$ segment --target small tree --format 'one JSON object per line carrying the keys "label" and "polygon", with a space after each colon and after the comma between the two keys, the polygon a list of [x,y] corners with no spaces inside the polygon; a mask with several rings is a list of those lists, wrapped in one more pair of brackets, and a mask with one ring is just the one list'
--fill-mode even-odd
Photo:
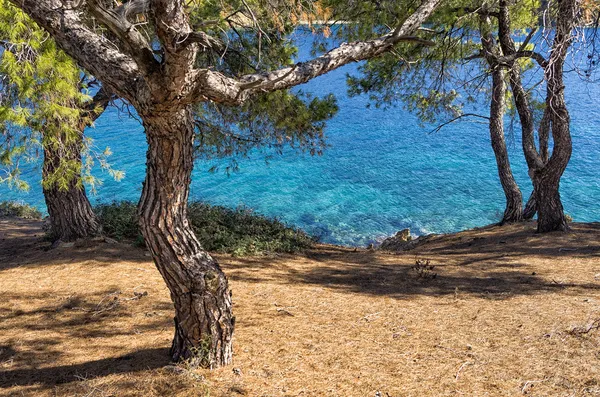
{"label": "small tree", "polygon": [[[494,36],[496,25],[489,19],[492,13],[485,11],[480,1],[446,1],[433,15],[428,31],[436,38],[435,42],[423,42],[420,47],[412,47],[412,51],[391,52],[381,57],[370,60],[359,68],[359,75],[348,78],[350,95],[369,94],[372,101],[378,106],[390,106],[400,102],[410,110],[417,113],[422,122],[438,123],[437,131],[446,125],[464,118],[486,119],[488,123],[491,143],[496,160],[499,178],[506,198],[506,204],[501,223],[522,221],[522,194],[513,176],[504,135],[504,119],[507,108],[506,74],[505,67],[497,63],[493,57],[484,57],[484,46],[493,53],[500,53],[500,48]],[[394,1],[383,1],[376,4],[358,3],[355,8],[349,7],[342,1],[329,0],[338,18],[349,19],[358,23],[338,30],[337,34],[342,37],[365,37],[377,26],[386,24],[390,10],[399,10]],[[463,111],[466,105],[484,103],[482,96],[489,100],[490,116]],[[514,12],[522,18],[521,24],[527,23],[529,18],[523,18],[526,10],[520,7]]]}
{"label": "small tree", "polygon": [[104,90],[99,90],[91,100],[86,94],[88,77],[81,78],[80,70],[68,55],[58,49],[52,39],[22,12],[3,0],[0,12],[0,46],[3,50],[0,56],[0,78],[2,89],[0,100],[0,126],[2,133],[1,158],[6,170],[5,182],[22,189],[29,187],[19,177],[19,157],[35,152],[40,145],[43,150],[42,187],[49,215],[52,238],[67,241],[96,234],[100,228],[85,193],[84,180],[92,180],[91,176],[82,163],[82,153],[87,148],[83,132],[103,111],[111,96]]}

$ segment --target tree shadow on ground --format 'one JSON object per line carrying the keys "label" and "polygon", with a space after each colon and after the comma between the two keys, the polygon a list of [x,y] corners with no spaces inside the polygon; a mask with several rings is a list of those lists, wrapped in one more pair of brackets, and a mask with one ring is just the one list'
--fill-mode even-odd
{"label": "tree shadow on ground", "polygon": [[423,241],[413,249],[400,252],[406,254],[433,254],[450,256],[458,258],[465,256],[460,262],[463,266],[486,259],[475,255],[487,255],[490,259],[499,258],[512,258],[522,256],[534,256],[548,258],[573,257],[573,258],[600,257],[600,223],[570,223],[571,229],[567,232],[535,233],[535,222],[525,222],[516,224],[500,226],[493,225],[448,235],[437,235]]}
{"label": "tree shadow on ground", "polygon": [[40,384],[45,385],[55,385],[83,379],[87,379],[116,374],[130,373],[163,367],[169,363],[168,348],[157,348],[136,351],[121,356],[102,359],[78,364],[39,368],[21,368],[0,373],[0,389],[15,386],[23,386]]}
{"label": "tree shadow on ground", "polygon": [[[97,262],[108,265],[117,261],[146,262],[151,259],[145,256],[143,248],[133,248],[128,244],[108,243],[101,239],[86,239],[75,242],[72,247],[64,247],[52,248],[50,241],[46,240],[41,221],[31,220],[1,218],[0,223],[0,271],[7,270],[18,267],[27,266],[56,265],[82,262],[92,259]],[[125,244],[128,249],[123,249]]]}
{"label": "tree shadow on ground", "polygon": [[345,292],[360,293],[379,296],[384,295],[400,299],[408,299],[416,295],[435,296],[466,294],[492,299],[503,299],[518,295],[530,295],[566,289],[591,290],[600,291],[600,285],[596,283],[580,283],[564,282],[543,278],[530,271],[515,271],[514,267],[527,265],[514,265],[508,268],[476,274],[468,272],[453,272],[448,275],[444,266],[436,266],[430,270],[421,270],[415,265],[374,264],[369,265],[348,263],[343,268],[335,267],[320,267],[311,269],[305,272],[298,272],[290,275],[289,283],[303,283],[323,286]]}
{"label": "tree shadow on ground", "polygon": [[103,345],[114,337],[136,338],[136,335],[172,327],[172,318],[164,313],[172,311],[171,305],[166,302],[158,302],[144,294],[125,293],[114,289],[94,293],[63,296],[51,294],[28,294],[7,293],[6,301],[19,302],[19,309],[1,308],[0,333],[3,337],[0,349],[0,363],[4,370],[0,372],[0,389],[15,386],[41,385],[42,390],[58,384],[122,373],[135,372],[162,367],[170,363],[167,348],[145,349],[114,357],[88,361],[80,364],[55,366],[57,362],[64,363],[71,347],[79,350],[82,344],[93,349],[96,344]]}
{"label": "tree shadow on ground", "polygon": [[[404,300],[416,295],[438,296],[456,294],[465,294],[492,299],[502,299],[518,295],[529,295],[564,290],[595,291],[600,290],[600,284],[593,279],[582,282],[565,281],[560,277],[549,276],[568,260],[597,259],[600,254],[600,224],[573,224],[570,233],[536,234],[533,222],[500,227],[492,226],[450,235],[441,235],[427,240],[410,251],[386,252],[330,246],[324,246],[304,253],[305,260],[319,262],[319,266],[288,263],[295,257],[256,258],[233,263],[226,272],[235,280],[257,283],[266,282],[318,285],[344,292],[389,296]],[[435,268],[429,271],[416,267],[416,261],[429,259]],[[272,270],[267,272],[252,272],[258,268]],[[577,275],[566,279],[578,279]]]}

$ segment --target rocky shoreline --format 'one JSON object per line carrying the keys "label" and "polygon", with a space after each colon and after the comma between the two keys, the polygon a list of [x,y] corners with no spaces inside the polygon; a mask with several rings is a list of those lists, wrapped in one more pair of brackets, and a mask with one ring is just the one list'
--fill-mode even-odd
{"label": "rocky shoreline", "polygon": [[427,243],[440,234],[429,234],[415,237],[411,236],[409,227],[399,231],[393,236],[387,238],[381,242],[377,249],[387,251],[406,251],[414,249],[423,244]]}

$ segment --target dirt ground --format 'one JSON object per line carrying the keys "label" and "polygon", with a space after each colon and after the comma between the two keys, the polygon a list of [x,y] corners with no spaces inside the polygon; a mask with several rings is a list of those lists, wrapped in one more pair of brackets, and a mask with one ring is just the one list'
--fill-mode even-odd
{"label": "dirt ground", "polygon": [[89,241],[49,250],[49,244],[42,240],[41,222],[0,219],[0,395],[33,396],[366,396],[600,396],[600,224],[574,224],[571,232],[536,236],[533,224],[479,229],[435,238],[411,252],[391,253],[322,245],[298,257],[281,255],[239,259],[223,255],[217,257],[231,281],[236,319],[234,365],[218,370],[191,370],[184,365],[172,366],[166,358],[172,335],[172,308],[167,289],[144,250],[124,244]]}

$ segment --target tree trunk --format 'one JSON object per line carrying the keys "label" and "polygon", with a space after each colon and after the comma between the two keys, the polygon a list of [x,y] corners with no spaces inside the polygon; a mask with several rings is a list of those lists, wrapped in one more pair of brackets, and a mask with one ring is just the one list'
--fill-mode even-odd
{"label": "tree trunk", "polygon": [[[58,142],[44,144],[43,179],[43,192],[49,215],[50,225],[50,233],[53,240],[70,241],[95,235],[100,233],[101,228],[96,218],[81,182],[81,163],[82,133],[71,143]],[[74,175],[65,176],[61,174],[60,178],[69,178],[59,186],[57,182],[46,183],[52,181],[55,174],[61,172],[61,168],[65,163],[70,163],[69,168]],[[61,135],[58,139],[65,140]]]}
{"label": "tree trunk", "polygon": [[504,136],[504,124],[503,120],[505,112],[505,99],[506,87],[504,79],[504,72],[500,66],[496,66],[492,73],[492,97],[490,111],[490,122],[489,127],[492,146],[495,156],[500,180],[506,199],[506,205],[501,224],[517,222],[522,221],[523,210],[522,209],[522,194],[514,178],[511,168]]}
{"label": "tree trunk", "polygon": [[[516,106],[520,119],[523,133],[522,138],[523,148],[534,187],[535,200],[538,214],[538,232],[546,232],[568,229],[559,193],[559,182],[571,156],[572,147],[569,124],[570,120],[564,97],[563,69],[566,56],[572,40],[571,34],[575,23],[578,8],[577,0],[562,0],[558,5],[555,33],[549,59],[543,66],[547,84],[546,107],[550,118],[544,121],[550,128],[554,146],[551,157],[547,159],[547,139],[541,130],[540,154],[535,147],[533,117],[528,101],[527,94],[522,85],[519,63],[513,63],[510,70],[510,81]],[[516,48],[511,35],[509,14],[506,0],[500,0],[499,27],[500,41],[505,55],[516,54]]]}
{"label": "tree trunk", "polygon": [[569,230],[564,213],[559,191],[559,178],[556,178],[556,173],[543,172],[537,172],[534,176],[534,191],[536,198],[538,213],[537,228],[538,232],[563,231]]}
{"label": "tree trunk", "polygon": [[523,211],[523,219],[526,220],[532,220],[537,212],[536,194],[534,189],[531,194],[527,202]]}
{"label": "tree trunk", "polygon": [[547,160],[541,169],[535,169],[533,173],[534,188],[538,210],[538,232],[565,231],[568,227],[560,197],[559,188],[560,180],[569,162],[572,151],[572,144],[570,132],[570,116],[565,103],[563,73],[565,59],[572,40],[572,30],[574,26],[578,8],[576,0],[565,0],[559,3],[555,35],[549,62],[544,72],[547,82],[546,108],[549,115],[550,130],[554,144],[551,157]]}
{"label": "tree trunk", "polygon": [[213,368],[230,364],[232,359],[232,339],[234,324],[232,313],[231,295],[226,277],[215,260],[202,248],[188,222],[187,215],[187,206],[193,161],[193,149],[194,129],[191,107],[166,109],[151,109],[141,114],[148,140],[147,173],[138,210],[142,233],[157,267],[169,288],[176,312],[175,323],[175,334],[170,352],[173,361],[186,360],[190,365]]}

